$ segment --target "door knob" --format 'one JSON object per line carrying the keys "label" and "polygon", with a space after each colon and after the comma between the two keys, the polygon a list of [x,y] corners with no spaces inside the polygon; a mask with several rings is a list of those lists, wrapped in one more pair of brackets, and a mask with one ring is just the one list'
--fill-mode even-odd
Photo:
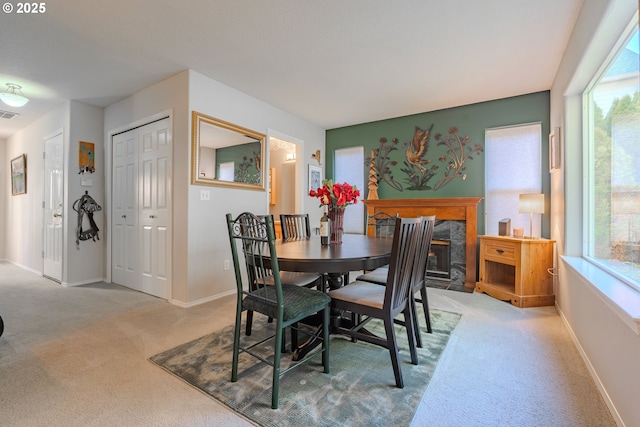
{"label": "door knob", "polygon": [[62,217],[62,214],[54,213],[53,216],[54,218],[61,217]]}
{"label": "door knob", "polygon": [[126,215],[122,215],[121,218],[126,219]]}
{"label": "door knob", "polygon": [[153,219],[157,217],[154,215],[149,215],[149,218]]}

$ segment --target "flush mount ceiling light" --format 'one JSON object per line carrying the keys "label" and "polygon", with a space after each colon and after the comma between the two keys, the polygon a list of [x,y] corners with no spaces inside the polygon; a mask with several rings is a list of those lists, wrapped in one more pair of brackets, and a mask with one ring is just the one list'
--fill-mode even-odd
{"label": "flush mount ceiling light", "polygon": [[21,107],[28,103],[30,100],[23,95],[21,90],[21,86],[16,84],[10,83],[5,83],[8,88],[6,92],[0,94],[0,100],[7,105],[14,107]]}

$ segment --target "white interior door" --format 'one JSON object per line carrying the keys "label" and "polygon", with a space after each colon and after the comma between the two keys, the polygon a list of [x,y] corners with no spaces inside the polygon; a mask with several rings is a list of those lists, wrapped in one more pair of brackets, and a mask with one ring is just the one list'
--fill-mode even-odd
{"label": "white interior door", "polygon": [[63,134],[59,133],[45,139],[44,144],[45,157],[44,164],[44,208],[43,219],[44,223],[43,250],[43,275],[59,282],[62,282],[63,256],[63,217],[64,213],[63,204],[64,157],[63,144]]}
{"label": "white interior door", "polygon": [[139,170],[139,205],[141,258],[140,259],[142,291],[164,298],[170,298],[171,256],[171,138],[169,118],[147,125],[139,130],[140,153]]}
{"label": "white interior door", "polygon": [[112,281],[134,289],[138,289],[139,272],[138,267],[138,205],[137,201],[138,149],[138,129],[134,129],[114,136],[112,140],[113,173],[112,202]]}
{"label": "white interior door", "polygon": [[166,118],[114,136],[112,144],[113,159],[112,230],[112,282],[168,300],[171,296],[171,144],[170,119]]}

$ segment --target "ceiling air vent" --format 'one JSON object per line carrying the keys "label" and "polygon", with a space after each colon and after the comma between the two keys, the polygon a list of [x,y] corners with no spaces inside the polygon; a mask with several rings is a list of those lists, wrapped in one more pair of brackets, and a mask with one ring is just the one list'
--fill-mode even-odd
{"label": "ceiling air vent", "polygon": [[0,118],[5,119],[11,119],[20,114],[7,111],[0,110]]}

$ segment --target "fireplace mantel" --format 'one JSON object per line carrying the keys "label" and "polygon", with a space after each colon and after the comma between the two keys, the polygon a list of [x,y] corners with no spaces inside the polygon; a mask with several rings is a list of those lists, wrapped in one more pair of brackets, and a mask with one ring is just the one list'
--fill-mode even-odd
{"label": "fireplace mantel", "polygon": [[435,215],[437,220],[451,220],[464,221],[466,230],[465,241],[465,287],[475,288],[476,279],[476,265],[477,255],[476,251],[477,241],[477,205],[484,198],[478,197],[452,198],[393,199],[364,200],[368,215],[381,211],[393,214],[397,214],[401,217],[411,217]]}

